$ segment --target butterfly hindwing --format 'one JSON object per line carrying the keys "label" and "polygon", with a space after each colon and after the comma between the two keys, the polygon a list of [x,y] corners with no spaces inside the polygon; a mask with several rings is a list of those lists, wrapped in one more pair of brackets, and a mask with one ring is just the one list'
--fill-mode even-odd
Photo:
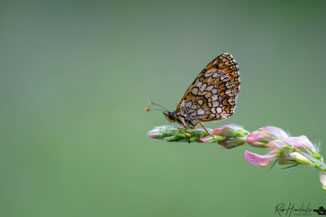
{"label": "butterfly hindwing", "polygon": [[[217,69],[213,69],[202,75],[199,78],[192,88],[188,93],[183,99],[179,108],[180,114],[186,117],[192,117],[192,119],[204,122],[208,121],[219,120],[227,118],[233,114],[235,106],[235,96],[236,98],[235,88],[232,82],[228,76],[222,71]],[[204,76],[211,75],[208,77]]]}
{"label": "butterfly hindwing", "polygon": [[191,118],[191,119],[204,122],[225,119],[232,115],[234,112],[237,95],[240,87],[239,68],[232,56],[228,54],[221,54],[213,60],[206,66],[189,87],[177,106],[176,112],[185,117]]}

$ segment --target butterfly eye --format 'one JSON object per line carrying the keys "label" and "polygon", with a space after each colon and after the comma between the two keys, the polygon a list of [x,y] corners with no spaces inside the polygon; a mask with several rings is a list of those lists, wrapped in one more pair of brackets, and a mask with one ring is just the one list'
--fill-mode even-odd
{"label": "butterfly eye", "polygon": [[175,122],[176,118],[174,117],[174,113],[172,112],[163,112],[163,113],[167,120],[171,122]]}

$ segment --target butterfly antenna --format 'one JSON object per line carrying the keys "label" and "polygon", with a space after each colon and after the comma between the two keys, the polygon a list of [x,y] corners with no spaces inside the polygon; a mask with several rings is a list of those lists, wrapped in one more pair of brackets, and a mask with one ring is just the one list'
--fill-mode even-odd
{"label": "butterfly antenna", "polygon": [[149,104],[152,105],[158,106],[162,108],[166,111],[169,112],[169,110],[163,106],[152,101],[149,101]]}
{"label": "butterfly antenna", "polygon": [[164,112],[167,110],[154,109],[150,109],[146,107],[145,110],[146,112],[151,111],[157,111]]}

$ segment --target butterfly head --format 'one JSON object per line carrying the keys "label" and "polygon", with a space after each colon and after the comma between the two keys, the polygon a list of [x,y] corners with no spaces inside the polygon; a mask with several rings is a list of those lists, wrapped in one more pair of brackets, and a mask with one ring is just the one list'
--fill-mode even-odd
{"label": "butterfly head", "polygon": [[192,118],[191,116],[186,117],[174,111],[172,112],[163,112],[164,115],[168,121],[172,122],[176,122],[181,125],[187,128],[194,128],[196,124],[195,123],[196,121],[193,116]]}
{"label": "butterfly head", "polygon": [[151,101],[149,103],[150,105],[154,105],[162,108],[163,109],[158,109],[152,110],[154,109],[145,108],[145,111],[161,111],[165,117],[169,122],[176,122],[181,125],[185,127],[188,127],[193,128],[196,124],[195,125],[195,120],[193,116],[185,116],[175,111],[170,111],[164,107],[158,104]]}
{"label": "butterfly head", "polygon": [[160,107],[160,109],[156,109],[152,110],[154,109],[145,108],[145,111],[162,111],[164,116],[165,116],[168,121],[172,122],[176,122],[178,120],[175,112],[176,111],[170,112],[168,109],[161,105],[153,102],[154,101],[150,101],[149,103],[150,105],[154,105]]}
{"label": "butterfly head", "polygon": [[172,112],[168,111],[164,111],[166,112],[163,112],[163,114],[167,120],[171,122],[175,122],[177,119],[176,115],[174,111]]}

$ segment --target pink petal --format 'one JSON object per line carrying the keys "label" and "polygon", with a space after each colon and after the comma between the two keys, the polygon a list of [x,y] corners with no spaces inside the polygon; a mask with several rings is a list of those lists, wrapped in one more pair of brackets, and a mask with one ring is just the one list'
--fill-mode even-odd
{"label": "pink petal", "polygon": [[276,153],[281,151],[284,147],[285,145],[286,147],[286,142],[282,141],[284,140],[277,140],[279,139],[271,141],[266,145],[269,147],[269,153]]}
{"label": "pink petal", "polygon": [[251,152],[247,150],[245,150],[244,157],[246,161],[250,164],[254,166],[257,166],[264,167],[268,165],[272,162],[276,155],[275,154],[265,155],[261,155]]}
{"label": "pink petal", "polygon": [[265,130],[266,130],[266,131],[275,135],[280,138],[287,138],[288,136],[288,135],[285,131],[280,128],[273,126],[265,126],[261,128]]}
{"label": "pink petal", "polygon": [[216,128],[212,130],[212,133],[218,135],[225,135],[229,134],[229,130],[228,132],[227,128],[239,129],[243,129],[242,128],[234,124],[230,123],[231,124],[227,124],[223,126]]}
{"label": "pink petal", "polygon": [[205,143],[211,138],[207,137],[200,137],[200,139],[199,137],[200,141]]}
{"label": "pink petal", "polygon": [[316,148],[314,146],[309,140],[306,136],[301,136],[297,137],[289,137],[285,139],[285,140],[291,144],[296,148],[301,149],[303,149],[308,152],[316,152]]}
{"label": "pink petal", "polygon": [[246,139],[247,143],[255,147],[266,147],[268,142],[269,142],[276,139],[275,136],[279,138],[285,138],[289,136],[281,129],[277,127],[271,126],[265,126],[249,134]]}
{"label": "pink petal", "polygon": [[266,138],[261,134],[259,130],[255,131],[254,131],[247,136],[246,141],[247,143],[256,147],[266,147]]}
{"label": "pink petal", "polygon": [[218,135],[219,134],[223,134],[225,129],[225,127],[226,125],[219,127],[212,130],[212,133]]}
{"label": "pink petal", "polygon": [[149,130],[147,134],[148,136],[149,137],[153,137],[154,134],[150,131]]}

